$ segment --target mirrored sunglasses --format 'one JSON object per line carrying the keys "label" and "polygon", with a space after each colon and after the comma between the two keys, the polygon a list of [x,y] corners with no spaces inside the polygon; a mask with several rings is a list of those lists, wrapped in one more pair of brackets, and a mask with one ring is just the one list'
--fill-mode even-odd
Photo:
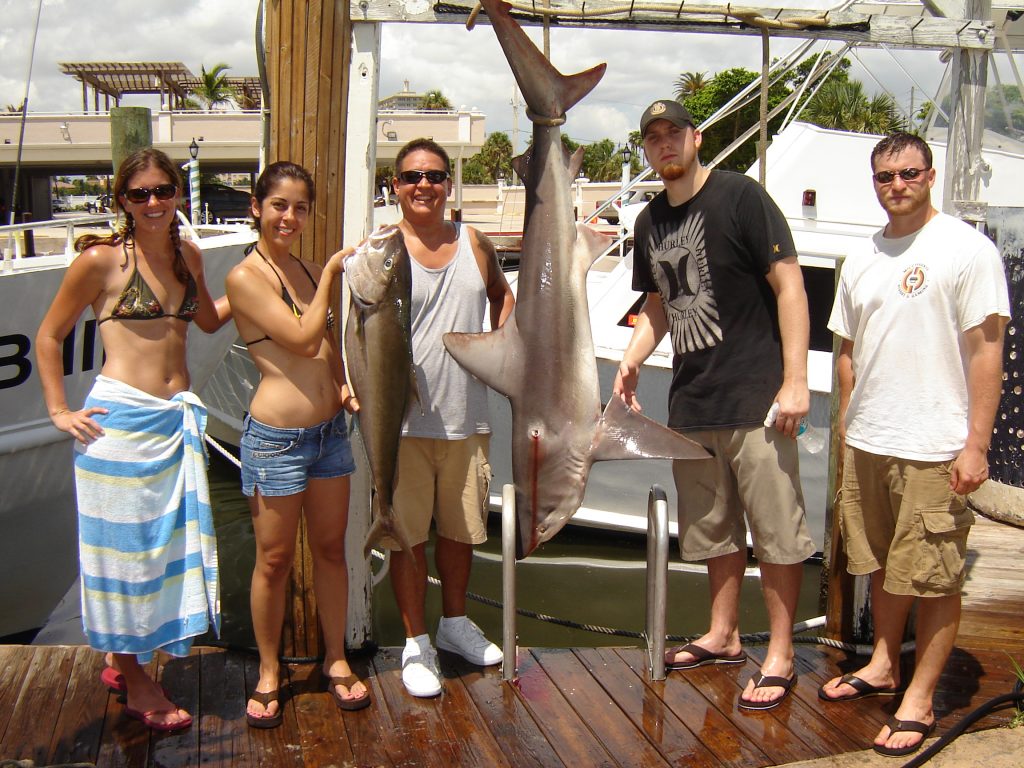
{"label": "mirrored sunglasses", "polygon": [[123,194],[126,199],[133,203],[139,204],[148,202],[151,196],[155,196],[159,200],[168,200],[175,196],[177,190],[177,186],[173,184],[162,184],[150,188],[144,187],[126,189]]}
{"label": "mirrored sunglasses", "polygon": [[445,171],[439,170],[428,170],[426,171],[414,170],[401,171],[398,175],[399,180],[406,184],[418,184],[424,177],[432,184],[440,184],[449,178],[449,174]]}
{"label": "mirrored sunglasses", "polygon": [[897,171],[881,171],[873,174],[874,180],[883,185],[891,183],[897,175],[904,181],[914,181],[929,168],[907,168]]}

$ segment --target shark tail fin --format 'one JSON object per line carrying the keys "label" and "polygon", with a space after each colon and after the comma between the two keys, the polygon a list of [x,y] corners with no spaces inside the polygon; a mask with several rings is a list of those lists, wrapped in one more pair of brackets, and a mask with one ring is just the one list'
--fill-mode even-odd
{"label": "shark tail fin", "polygon": [[590,92],[604,75],[606,65],[602,63],[586,71],[567,76],[559,72],[536,46],[510,14],[511,6],[501,0],[480,0],[482,5],[495,32],[529,108],[532,120],[543,122],[547,120],[560,120],[568,110]]}

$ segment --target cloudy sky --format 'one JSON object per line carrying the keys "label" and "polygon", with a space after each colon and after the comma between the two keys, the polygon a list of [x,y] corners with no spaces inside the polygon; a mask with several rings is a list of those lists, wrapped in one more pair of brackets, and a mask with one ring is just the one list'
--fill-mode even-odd
{"label": "cloudy sky", "polygon": [[[183,61],[194,73],[223,61],[231,66],[230,75],[256,75],[254,44],[257,0],[130,0],[44,0],[28,101],[32,111],[81,111],[81,84],[59,71],[58,62],[113,61]],[[609,138],[623,143],[645,107],[656,98],[672,95],[675,80],[682,71],[717,72],[735,65],[760,70],[760,39],[740,36],[584,30],[552,31],[552,60],[566,74],[607,61],[609,69],[599,86],[571,111],[565,131],[576,140],[586,142]],[[402,89],[405,79],[416,93],[439,88],[455,106],[476,107],[487,115],[487,131],[512,131],[513,79],[490,27],[482,23],[471,32],[458,25],[424,24],[390,24],[384,26],[381,56],[381,97]],[[20,103],[24,93],[36,7],[36,0],[0,0],[0,106]],[[936,53],[920,53],[900,57],[917,77],[917,86],[883,54],[868,52],[863,59],[905,105],[910,102],[911,88],[935,89],[940,73]],[[797,41],[780,39],[772,42],[772,56],[783,56]],[[856,61],[853,72],[872,92],[878,88]],[[520,111],[520,149],[528,135],[528,126]],[[757,5],[799,5],[795,2],[762,2]],[[916,89],[916,104],[922,101],[921,91]],[[530,30],[538,41],[540,30]]]}

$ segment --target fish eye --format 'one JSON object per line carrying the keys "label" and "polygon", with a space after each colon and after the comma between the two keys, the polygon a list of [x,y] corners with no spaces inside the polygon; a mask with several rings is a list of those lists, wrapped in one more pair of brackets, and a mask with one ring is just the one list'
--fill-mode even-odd
{"label": "fish eye", "polygon": [[393,263],[393,259],[389,257],[389,258],[385,260],[384,265],[385,269],[390,269]]}

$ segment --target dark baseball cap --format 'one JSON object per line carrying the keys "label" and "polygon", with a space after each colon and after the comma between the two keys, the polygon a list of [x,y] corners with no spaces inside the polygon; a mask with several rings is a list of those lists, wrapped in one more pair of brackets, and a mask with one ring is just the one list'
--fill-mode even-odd
{"label": "dark baseball cap", "polygon": [[663,119],[667,120],[680,128],[695,124],[687,108],[677,101],[669,99],[657,100],[645,110],[640,119],[640,127],[641,137],[645,134],[649,125],[656,120]]}

